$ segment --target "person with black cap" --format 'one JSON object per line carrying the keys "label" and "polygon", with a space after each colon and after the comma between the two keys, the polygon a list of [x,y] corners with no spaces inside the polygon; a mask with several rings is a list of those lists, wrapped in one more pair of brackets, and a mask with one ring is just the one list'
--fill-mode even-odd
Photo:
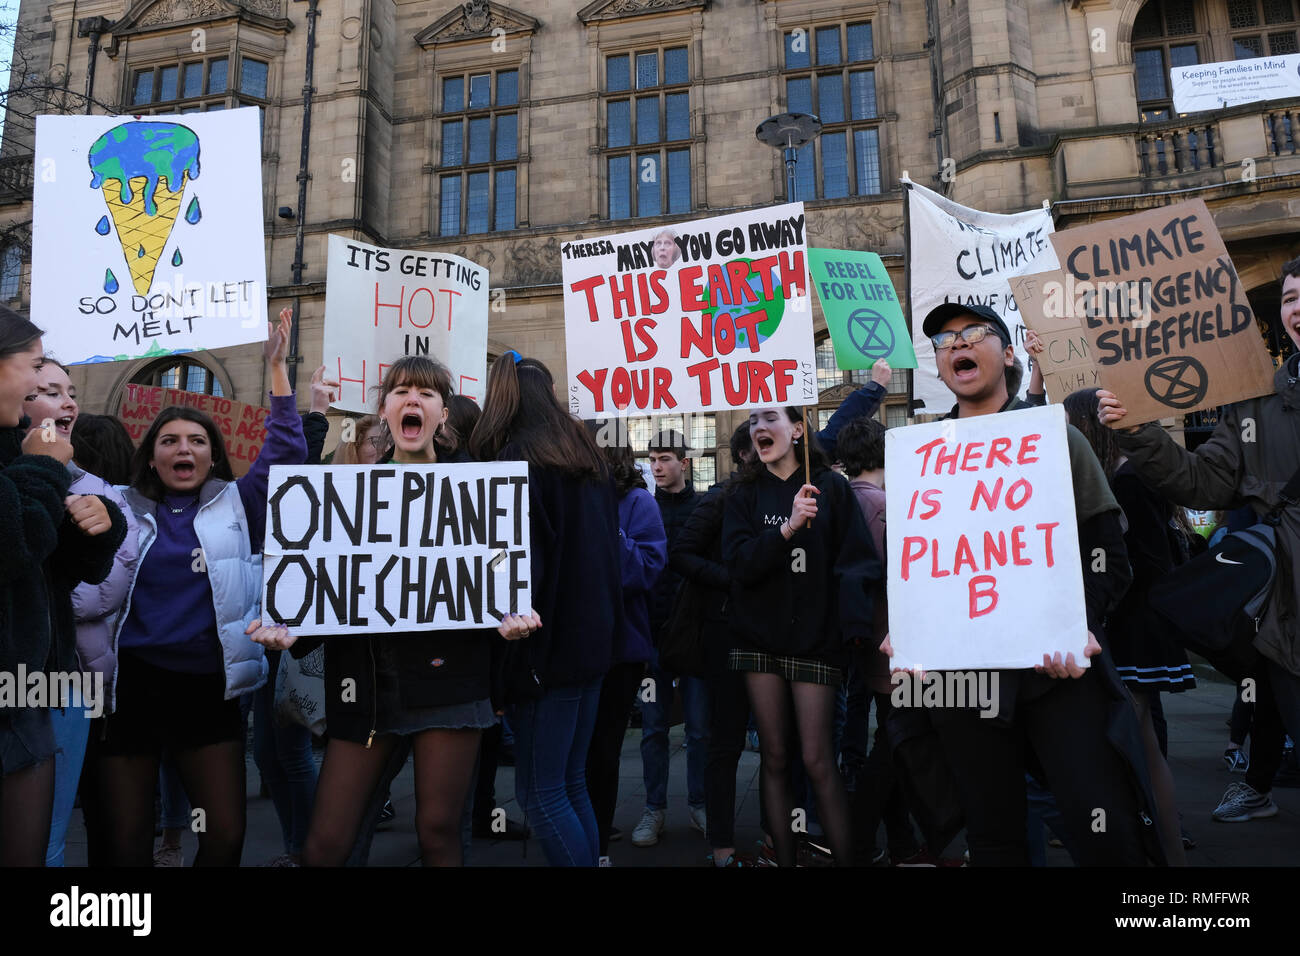
{"label": "person with black cap", "polygon": [[[1046,771],[1080,865],[1145,865],[1165,862],[1153,820],[1154,808],[1137,720],[1104,646],[1104,618],[1127,590],[1131,577],[1123,541],[1119,509],[1098,460],[1077,428],[1067,428],[1089,637],[1085,654],[1091,666],[1080,667],[1072,654],[1056,656],[1033,669],[997,671],[998,716],[984,720],[974,708],[895,709],[890,718],[890,736],[908,773],[928,758],[945,771],[964,816],[972,865],[1028,865],[1025,769]],[[928,313],[922,327],[934,344],[939,377],[958,399],[947,418],[964,418],[1031,407],[1015,397],[1021,373],[1008,328],[1000,315],[985,306],[945,303]],[[945,774],[935,774],[932,762],[921,797],[934,805]],[[1104,811],[1105,826],[1097,826],[1099,808]],[[881,649],[893,656],[888,636]],[[1031,753],[1038,766],[1026,767]],[[1105,563],[1093,559],[1100,549]]]}

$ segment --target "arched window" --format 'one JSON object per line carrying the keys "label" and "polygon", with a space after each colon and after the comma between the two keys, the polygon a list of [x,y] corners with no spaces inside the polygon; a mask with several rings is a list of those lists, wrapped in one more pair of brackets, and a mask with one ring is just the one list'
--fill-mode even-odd
{"label": "arched window", "polygon": [[1172,68],[1204,62],[1209,51],[1204,23],[1198,23],[1195,0],[1150,0],[1140,11],[1134,24],[1132,37],[1139,119],[1143,123],[1167,121],[1174,117],[1169,77]]}
{"label": "arched window", "polygon": [[201,363],[191,358],[179,357],[170,357],[158,361],[146,367],[132,379],[133,384],[147,385],[213,395],[220,397],[225,395],[220,381],[214,372]]}

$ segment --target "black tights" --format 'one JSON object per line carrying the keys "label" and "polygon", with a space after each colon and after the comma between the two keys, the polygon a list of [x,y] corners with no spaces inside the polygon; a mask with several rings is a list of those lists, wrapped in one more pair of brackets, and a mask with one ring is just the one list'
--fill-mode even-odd
{"label": "black tights", "polygon": [[788,749],[792,727],[797,730],[798,748],[817,803],[818,814],[837,866],[852,866],[852,837],[847,796],[833,757],[832,732],[836,686],[787,681],[778,674],[746,673],[746,683],[758,728],[761,756],[761,786],[779,866],[793,866],[797,855],[792,820],[794,805]]}
{"label": "black tights", "polygon": [[54,759],[51,757],[32,767],[0,777],[0,867],[28,866],[33,867],[44,867],[49,837],[54,785]]}
{"label": "black tights", "polygon": [[[222,742],[173,751],[173,758],[194,814],[191,821],[200,845],[193,866],[239,866],[246,827],[246,777],[243,740]],[[98,769],[100,805],[104,820],[110,823],[103,835],[108,866],[152,867],[154,824],[154,796],[158,781],[161,753],[99,757]]]}
{"label": "black tights", "polygon": [[[461,824],[481,737],[480,730],[427,730],[412,736],[416,792],[416,825],[424,866],[462,866]],[[371,747],[335,738],[329,741],[320,771],[316,800],[303,854],[304,866],[344,866],[358,836],[365,810],[395,748],[402,742],[396,735],[386,734],[375,737]]]}

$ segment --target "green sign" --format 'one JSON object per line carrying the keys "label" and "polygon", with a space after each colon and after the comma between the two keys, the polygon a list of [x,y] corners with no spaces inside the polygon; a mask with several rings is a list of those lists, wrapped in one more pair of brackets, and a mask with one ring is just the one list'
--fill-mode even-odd
{"label": "green sign", "polygon": [[842,370],[870,369],[878,359],[884,358],[892,368],[917,368],[917,363],[909,332],[892,284],[879,256],[868,252],[809,248],[810,276],[822,306],[834,348],[837,366]]}

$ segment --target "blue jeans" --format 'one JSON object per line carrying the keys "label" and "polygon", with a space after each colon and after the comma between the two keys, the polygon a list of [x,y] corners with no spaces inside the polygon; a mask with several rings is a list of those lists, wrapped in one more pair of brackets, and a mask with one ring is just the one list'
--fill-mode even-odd
{"label": "blue jeans", "polygon": [[598,707],[601,682],[598,678],[585,685],[552,688],[539,699],[525,701],[512,706],[509,713],[515,737],[515,770],[516,796],[551,866],[597,866],[599,851],[598,824],[586,789],[586,762]]}
{"label": "blue jeans", "polygon": [[706,801],[705,775],[710,735],[711,708],[708,683],[703,678],[681,677],[678,687],[674,688],[672,675],[660,669],[657,659],[651,662],[650,676],[654,681],[654,700],[644,700],[640,690],[637,697],[642,713],[642,738],[640,748],[646,792],[646,809],[662,811],[666,809],[669,760],[668,722],[675,689],[682,693],[686,735],[688,804],[692,808],[704,808]]}
{"label": "blue jeans", "polygon": [[56,744],[54,790],[50,832],[45,865],[49,867],[63,867],[67,832],[83,767],[92,719],[84,707],[71,705],[66,708],[51,710],[51,720]]}
{"label": "blue jeans", "polygon": [[300,854],[305,841],[312,812],[318,771],[313,760],[310,729],[298,724],[280,726],[274,716],[275,671],[273,667],[269,681],[256,692],[254,707],[254,758],[260,775],[267,785],[281,827],[285,854]]}

